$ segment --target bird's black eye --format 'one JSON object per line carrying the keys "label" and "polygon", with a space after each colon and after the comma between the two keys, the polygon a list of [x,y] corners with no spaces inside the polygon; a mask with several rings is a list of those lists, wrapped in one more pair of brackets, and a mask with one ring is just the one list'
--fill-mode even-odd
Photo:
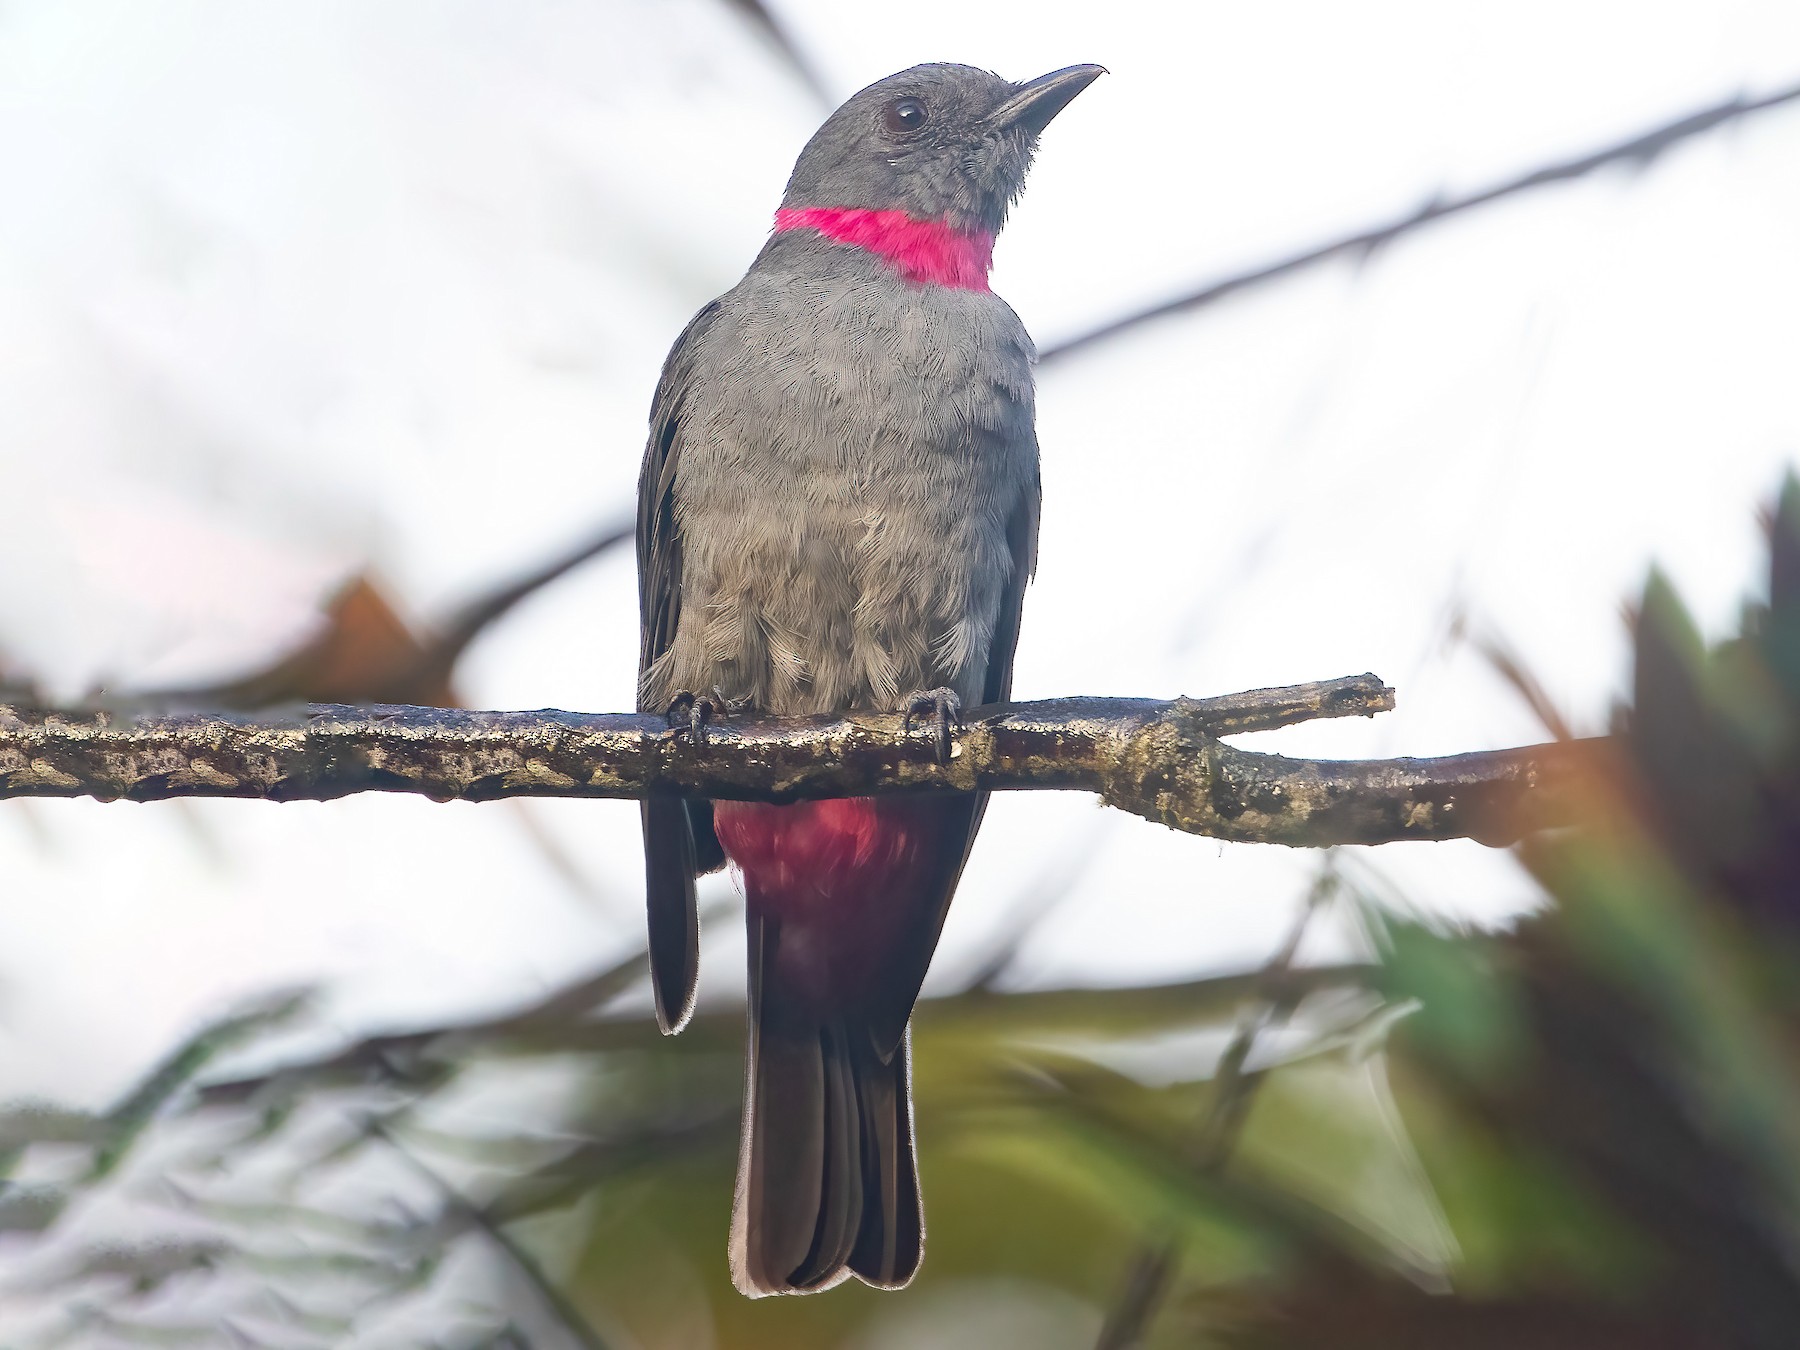
{"label": "bird's black eye", "polygon": [[884,119],[887,130],[895,136],[905,136],[916,132],[926,125],[929,115],[926,106],[920,99],[913,97],[902,97],[888,104],[885,110]]}

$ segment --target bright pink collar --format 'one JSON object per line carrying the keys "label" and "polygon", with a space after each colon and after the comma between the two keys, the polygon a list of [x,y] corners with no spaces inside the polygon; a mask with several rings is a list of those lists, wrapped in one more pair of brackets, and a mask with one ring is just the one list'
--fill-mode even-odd
{"label": "bright pink collar", "polygon": [[990,291],[988,278],[995,236],[988,232],[963,233],[942,221],[918,220],[901,211],[816,207],[778,210],[775,220],[775,232],[809,228],[837,243],[863,248],[882,257],[910,282],[983,292]]}

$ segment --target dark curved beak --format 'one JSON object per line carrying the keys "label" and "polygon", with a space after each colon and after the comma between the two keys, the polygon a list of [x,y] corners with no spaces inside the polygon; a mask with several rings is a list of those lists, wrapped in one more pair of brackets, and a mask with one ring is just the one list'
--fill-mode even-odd
{"label": "dark curved beak", "polygon": [[997,128],[1020,126],[1036,136],[1081,92],[1106,71],[1103,66],[1088,64],[1060,69],[1020,85],[989,117],[989,124]]}

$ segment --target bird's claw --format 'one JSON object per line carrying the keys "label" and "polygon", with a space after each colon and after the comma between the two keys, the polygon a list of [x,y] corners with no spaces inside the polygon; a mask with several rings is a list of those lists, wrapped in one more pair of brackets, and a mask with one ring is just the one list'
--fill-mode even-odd
{"label": "bird's claw", "polygon": [[712,698],[715,708],[726,716],[740,716],[753,711],[753,700],[748,696],[736,699],[729,698],[719,686],[715,685],[712,691]]}
{"label": "bird's claw", "polygon": [[751,701],[746,699],[731,700],[716,685],[710,695],[699,695],[687,690],[677,691],[664,713],[671,737],[689,736],[697,749],[705,749],[708,743],[707,727],[721,718],[739,715],[751,709]]}
{"label": "bird's claw", "polygon": [[914,730],[916,720],[929,719],[937,760],[940,765],[947,765],[950,760],[952,729],[964,729],[963,704],[960,696],[951,688],[941,687],[935,689],[918,691],[908,695],[901,705],[904,716],[904,729],[908,732]]}

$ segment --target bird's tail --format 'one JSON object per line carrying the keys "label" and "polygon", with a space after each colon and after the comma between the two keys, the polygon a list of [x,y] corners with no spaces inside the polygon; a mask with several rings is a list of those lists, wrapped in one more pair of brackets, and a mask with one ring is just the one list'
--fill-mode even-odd
{"label": "bird's tail", "polygon": [[747,1296],[811,1292],[829,1287],[853,1274],[870,1285],[895,1289],[910,1282],[922,1258],[924,1234],[911,1119],[909,1037],[883,1058],[870,1025],[851,1016],[809,1017],[760,980],[761,923],[751,924],[751,1002],[744,1118],[730,1246],[733,1282]]}

